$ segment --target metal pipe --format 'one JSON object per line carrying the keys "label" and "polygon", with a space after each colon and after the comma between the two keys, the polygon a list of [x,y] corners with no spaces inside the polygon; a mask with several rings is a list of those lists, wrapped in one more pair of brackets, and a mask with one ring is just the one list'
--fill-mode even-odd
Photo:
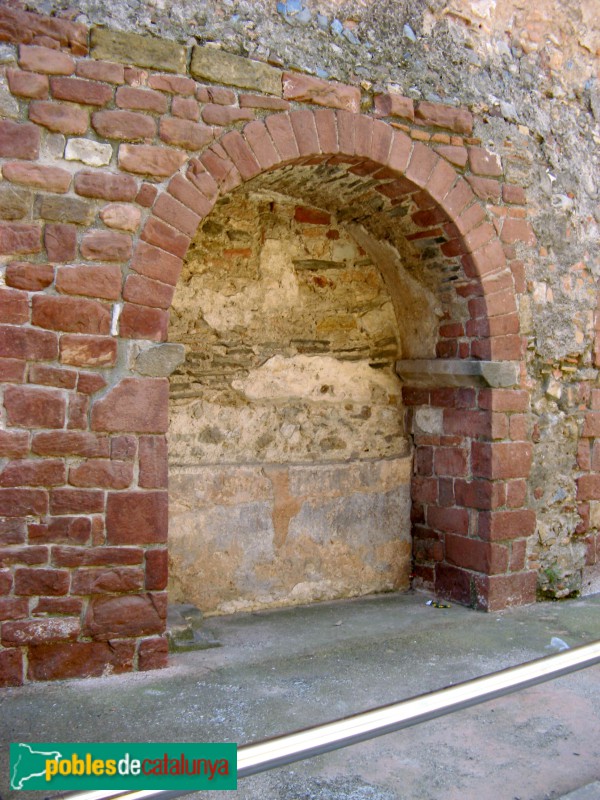
{"label": "metal pipe", "polygon": [[[386,734],[545,682],[593,665],[600,663],[600,641],[598,641],[435,691],[334,721],[256,743],[247,744],[238,748],[238,778],[242,778]],[[107,800],[119,797],[129,800],[166,800],[190,793],[186,791],[149,790],[129,792],[83,792],[68,795],[69,800]]]}

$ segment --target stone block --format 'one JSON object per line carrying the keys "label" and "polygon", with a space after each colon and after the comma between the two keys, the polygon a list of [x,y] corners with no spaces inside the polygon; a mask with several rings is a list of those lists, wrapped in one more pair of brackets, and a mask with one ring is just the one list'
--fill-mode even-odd
{"label": "stone block", "polygon": [[171,343],[159,344],[143,351],[136,357],[135,366],[136,371],[143,375],[154,377],[167,377],[181,364],[185,361],[185,346],[180,344]]}
{"label": "stone block", "polygon": [[228,53],[214,47],[204,46],[194,46],[191,59],[190,72],[193,77],[208,80],[218,84],[222,84],[247,89],[254,89],[270,95],[282,96],[282,71],[264,63],[252,60]]}
{"label": "stone block", "polygon": [[134,65],[176,73],[186,73],[187,48],[165,39],[158,39],[151,36],[93,27],[91,30],[90,47],[91,56],[95,59]]}

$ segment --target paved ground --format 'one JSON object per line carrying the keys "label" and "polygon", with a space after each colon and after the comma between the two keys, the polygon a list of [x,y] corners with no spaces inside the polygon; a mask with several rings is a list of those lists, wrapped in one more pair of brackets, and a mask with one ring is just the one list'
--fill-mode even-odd
{"label": "paved ground", "polygon": [[[0,692],[0,794],[4,800],[40,798],[40,793],[8,792],[8,744],[12,741],[227,741],[248,742],[332,719],[431,690],[558,651],[550,642],[554,636],[573,646],[600,639],[600,595],[576,601],[538,605],[489,615],[456,606],[443,610],[426,606],[424,595],[391,595],[270,612],[209,619],[206,623],[223,647],[175,656],[168,670],[135,675],[35,685]],[[198,792],[199,800],[233,797],[239,800],[548,800],[588,787],[574,798],[599,799],[600,786],[589,786],[600,779],[600,665],[529,690],[368,742],[241,781],[237,793]]]}

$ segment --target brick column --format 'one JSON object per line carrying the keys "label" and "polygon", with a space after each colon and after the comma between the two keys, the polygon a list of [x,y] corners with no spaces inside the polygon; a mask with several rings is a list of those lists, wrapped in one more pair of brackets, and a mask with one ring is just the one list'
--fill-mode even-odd
{"label": "brick column", "polygon": [[[439,596],[491,611],[535,600],[536,573],[526,569],[527,538],[535,531],[535,513],[526,507],[526,482],[531,466],[532,446],[528,438],[528,393],[520,389],[480,386],[404,387],[403,398],[408,409],[407,429],[412,433],[415,447],[412,489],[412,519],[415,585],[435,591]],[[451,381],[448,377],[435,376],[435,382]]]}

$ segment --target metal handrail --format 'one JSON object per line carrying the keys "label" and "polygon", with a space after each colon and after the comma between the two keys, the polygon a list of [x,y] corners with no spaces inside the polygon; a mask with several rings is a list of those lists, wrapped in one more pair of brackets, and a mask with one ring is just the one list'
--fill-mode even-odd
{"label": "metal handrail", "polygon": [[[530,687],[600,663],[600,640],[553,655],[545,657],[399,702],[363,712],[331,722],[259,742],[240,746],[237,752],[238,778],[242,778],[386,734]],[[142,791],[96,791],[72,793],[65,796],[72,800],[113,800],[120,797],[129,800],[167,800],[191,793],[190,790],[146,790]]]}

